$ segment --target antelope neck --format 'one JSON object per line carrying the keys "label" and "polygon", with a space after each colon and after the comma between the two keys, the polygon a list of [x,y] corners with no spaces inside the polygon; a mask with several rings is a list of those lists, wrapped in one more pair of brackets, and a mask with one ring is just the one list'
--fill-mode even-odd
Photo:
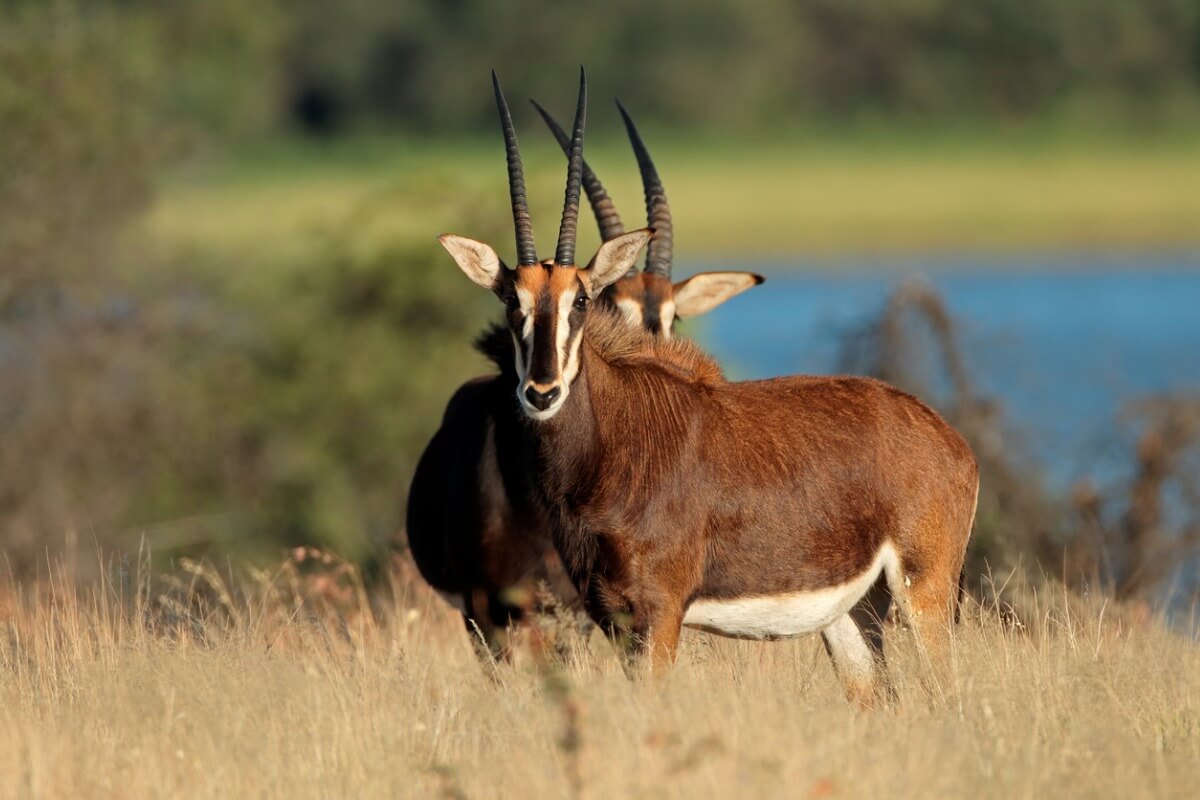
{"label": "antelope neck", "polygon": [[577,485],[588,476],[580,474],[594,459],[597,449],[599,422],[595,413],[592,386],[594,378],[601,378],[606,366],[589,357],[586,329],[581,335],[585,337],[579,351],[579,369],[568,396],[560,410],[551,418],[540,422],[527,419],[527,424],[538,443],[544,479],[552,486],[560,482],[566,485]]}

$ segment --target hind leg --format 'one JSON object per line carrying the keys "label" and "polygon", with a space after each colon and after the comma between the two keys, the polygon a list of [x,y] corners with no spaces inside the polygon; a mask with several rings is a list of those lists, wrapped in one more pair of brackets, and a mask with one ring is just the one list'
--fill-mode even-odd
{"label": "hind leg", "polygon": [[865,709],[893,699],[894,692],[889,681],[883,647],[882,627],[891,603],[892,596],[882,575],[869,591],[848,614],[840,618],[822,632],[824,643],[850,701]]}
{"label": "hind leg", "polygon": [[978,470],[971,458],[967,463],[962,482],[949,493],[944,502],[934,504],[916,528],[916,538],[903,560],[905,602],[900,605],[907,613],[908,621],[920,639],[933,665],[940,666],[946,663],[953,626],[957,621],[964,562],[974,523],[978,500],[979,487]]}
{"label": "hind leg", "polygon": [[874,707],[881,693],[880,667],[873,649],[858,624],[848,612],[823,630],[821,635],[847,697],[851,702],[864,709]]}
{"label": "hind leg", "polygon": [[910,621],[935,664],[940,664],[945,660],[956,614],[957,598],[957,570],[951,575],[937,575],[910,586],[908,601],[912,619]]}
{"label": "hind leg", "polygon": [[895,690],[891,683],[885,657],[883,631],[892,602],[892,595],[884,575],[880,576],[866,596],[859,601],[849,614],[858,624],[874,656],[877,677],[877,693],[888,701],[895,700]]}
{"label": "hind leg", "polygon": [[958,593],[958,581],[962,558],[947,558],[924,565],[920,572],[909,574],[898,567],[888,574],[888,583],[896,600],[902,620],[912,631],[926,669],[936,671],[947,662],[952,627],[956,616]]}

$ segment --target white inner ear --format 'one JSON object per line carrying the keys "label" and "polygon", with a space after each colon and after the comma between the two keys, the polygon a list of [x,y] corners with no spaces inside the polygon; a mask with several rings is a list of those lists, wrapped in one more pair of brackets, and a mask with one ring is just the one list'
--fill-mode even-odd
{"label": "white inner ear", "polygon": [[485,288],[494,289],[497,285],[502,267],[501,261],[493,248],[483,242],[451,234],[445,234],[439,237],[439,241],[452,256],[463,272],[475,283]]}
{"label": "white inner ear", "polygon": [[676,316],[683,318],[704,314],[736,295],[762,282],[763,278],[752,273],[744,272],[712,272],[698,274],[675,285],[673,289]]}
{"label": "white inner ear", "polygon": [[636,261],[639,253],[651,238],[652,233],[648,228],[627,233],[603,243],[589,265],[583,272],[589,296],[594,298],[606,287],[622,277]]}

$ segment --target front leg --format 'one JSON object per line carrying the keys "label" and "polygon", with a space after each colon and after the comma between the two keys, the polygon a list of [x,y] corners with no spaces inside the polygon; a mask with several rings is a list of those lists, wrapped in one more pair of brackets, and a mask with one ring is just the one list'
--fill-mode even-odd
{"label": "front leg", "polygon": [[662,673],[674,663],[684,614],[682,605],[667,593],[660,591],[648,591],[643,587],[621,590],[604,580],[594,580],[586,597],[588,610],[622,657],[626,672],[632,677],[647,665],[653,673]]}
{"label": "front leg", "polygon": [[642,599],[634,607],[634,638],[637,654],[644,664],[647,659],[652,673],[661,674],[674,664],[684,615],[682,605],[666,595]]}

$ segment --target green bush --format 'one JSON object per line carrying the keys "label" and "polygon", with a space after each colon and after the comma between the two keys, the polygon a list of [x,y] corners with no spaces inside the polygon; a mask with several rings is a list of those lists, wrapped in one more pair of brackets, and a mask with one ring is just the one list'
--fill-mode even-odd
{"label": "green bush", "polygon": [[[359,560],[388,542],[398,527],[408,475],[452,388],[482,364],[468,355],[484,298],[446,262],[434,240],[361,242],[373,208],[350,209],[343,230],[313,239],[292,264],[208,263],[200,257],[165,257],[139,238],[135,223],[151,201],[159,170],[179,152],[180,134],[189,131],[162,103],[162,82],[146,79],[147,51],[124,50],[129,18],[65,4],[16,5],[0,35],[0,423],[0,552],[17,575],[34,574],[64,547],[81,573],[95,566],[96,552],[134,549],[144,537],[159,556],[217,550],[231,556],[258,556],[288,544],[318,544]],[[461,220],[459,192],[445,186],[400,188],[401,203],[445,203],[448,217]],[[261,281],[230,281],[237,270],[259,270]]]}
{"label": "green bush", "polygon": [[341,233],[316,246],[308,262],[263,285],[255,298],[242,298],[243,310],[259,309],[243,343],[251,373],[236,404],[229,398],[242,438],[242,478],[231,490],[252,516],[260,531],[289,544],[318,543],[356,560],[389,543],[399,527],[409,477],[454,388],[464,379],[485,370],[482,360],[471,355],[470,343],[483,318],[487,297],[465,281],[432,240],[422,244],[389,242],[360,253],[352,234]]}
{"label": "green bush", "polygon": [[426,0],[399,4],[377,0],[352,0],[334,18],[318,0],[293,4],[293,31],[284,41],[291,106],[299,122],[313,122],[304,111],[321,110],[320,124],[380,121],[422,131],[493,123],[481,86],[489,68],[496,67],[512,86],[543,99],[568,96],[573,65],[588,65],[597,98],[619,94],[644,116],[678,124],[713,124],[760,129],[800,121],[841,122],[863,116],[1000,120],[1028,119],[1086,108],[1090,117],[1139,123],[1184,106],[1195,112],[1200,84],[1200,6],[1189,0],[1094,0],[774,0],[737,4],[707,0],[666,0],[651,4],[628,0],[589,5],[516,0],[501,4],[477,0]]}

